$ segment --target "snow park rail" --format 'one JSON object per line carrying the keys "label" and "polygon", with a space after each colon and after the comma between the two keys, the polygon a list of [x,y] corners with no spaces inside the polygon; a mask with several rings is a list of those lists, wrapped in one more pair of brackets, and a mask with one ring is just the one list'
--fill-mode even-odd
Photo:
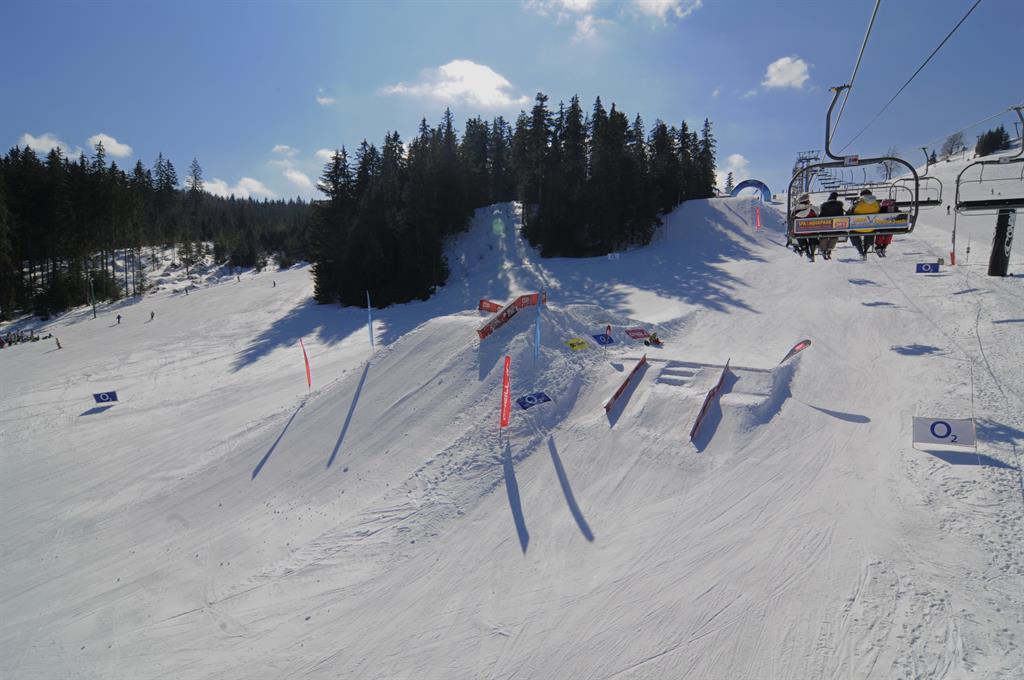
{"label": "snow park rail", "polygon": [[481,342],[496,330],[509,321],[519,310],[529,306],[533,306],[546,303],[546,295],[539,293],[528,294],[523,295],[507,305],[493,317],[477,330],[478,335]]}
{"label": "snow park rail", "polygon": [[647,363],[646,354],[644,354],[639,361],[620,386],[605,405],[604,409],[607,413],[612,409],[618,399],[622,394],[631,380],[640,368]]}
{"label": "snow park rail", "polygon": [[725,365],[718,381],[714,387],[709,391],[699,412],[690,433],[690,440],[693,441],[703,421],[706,416],[711,403],[721,390],[724,383],[725,377],[729,370],[730,358]]}

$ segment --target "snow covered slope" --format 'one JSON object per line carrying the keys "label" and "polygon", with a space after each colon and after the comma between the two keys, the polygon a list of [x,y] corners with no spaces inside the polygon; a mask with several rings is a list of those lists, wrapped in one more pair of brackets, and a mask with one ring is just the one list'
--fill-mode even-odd
{"label": "snow covered slope", "polygon": [[[430,299],[375,312],[376,352],[369,350],[364,311],[312,305],[308,269],[247,275],[181,295],[163,291],[137,302],[49,322],[65,349],[44,341],[0,350],[2,474],[0,478],[0,677],[207,678],[624,678],[1019,677],[1024,671],[1019,635],[1024,619],[1024,498],[1017,455],[1024,442],[1024,372],[1017,350],[1024,335],[1023,278],[988,279],[980,258],[937,275],[915,275],[913,264],[943,253],[945,222],[923,218],[916,234],[893,244],[889,259],[862,262],[844,245],[832,262],[807,263],[783,247],[783,217],[762,205],[765,230],[753,231],[754,200],[742,198],[689,202],[670,216],[653,244],[610,258],[541,260],[518,236],[518,208],[504,204],[478,211],[471,231],[450,246],[451,282]],[[909,443],[914,415],[978,418],[980,451],[916,450]],[[506,301],[543,287],[548,290],[540,359],[535,361],[532,308],[480,343],[478,298]],[[543,389],[553,401],[512,413],[512,426],[498,441],[502,357],[512,356],[512,397]],[[727,359],[733,369],[696,442],[687,439],[692,420]],[[649,363],[610,414],[602,406],[644,353]],[[564,341],[602,332],[611,323],[617,344],[573,352]],[[657,329],[667,345],[648,349],[622,332],[633,323]],[[814,344],[785,368],[776,365],[793,343],[807,336]],[[89,395],[116,388],[122,402],[100,411]],[[307,394],[299,337],[310,353],[315,388]]]}

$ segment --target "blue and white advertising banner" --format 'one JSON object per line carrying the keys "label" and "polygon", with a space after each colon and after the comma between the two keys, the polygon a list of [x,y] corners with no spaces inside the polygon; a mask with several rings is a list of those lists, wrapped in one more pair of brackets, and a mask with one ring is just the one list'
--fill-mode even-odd
{"label": "blue and white advertising banner", "polygon": [[615,339],[611,335],[607,334],[598,334],[592,336],[596,342],[600,345],[605,346],[615,344]]}
{"label": "blue and white advertising banner", "polygon": [[937,263],[917,263],[915,273],[938,273],[940,270],[940,265]]}
{"label": "blue and white advertising banner", "polygon": [[116,402],[118,401],[118,399],[116,391],[111,391],[107,392],[104,392],[92,394],[96,403],[101,404]]}
{"label": "blue and white advertising banner", "polygon": [[516,399],[517,403],[521,408],[525,410],[531,407],[544,402],[549,402],[552,400],[543,392],[538,392]]}
{"label": "blue and white advertising banner", "polygon": [[916,443],[972,447],[976,447],[976,436],[975,423],[973,419],[957,419],[918,417],[914,416],[913,421],[913,442]]}

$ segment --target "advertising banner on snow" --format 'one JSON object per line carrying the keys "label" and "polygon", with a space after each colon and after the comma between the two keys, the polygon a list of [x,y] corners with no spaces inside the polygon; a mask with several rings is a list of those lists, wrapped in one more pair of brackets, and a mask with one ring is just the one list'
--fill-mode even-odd
{"label": "advertising banner on snow", "polygon": [[784,358],[778,363],[781,365],[794,356],[811,345],[811,340],[805,339],[794,345]]}
{"label": "advertising banner on snow", "polygon": [[96,403],[101,404],[117,402],[118,400],[116,391],[110,391],[106,392],[96,393],[93,396]]}
{"label": "advertising banner on snow", "polygon": [[533,406],[546,402],[550,402],[552,400],[543,392],[536,392],[519,398],[516,400],[518,405],[524,410],[526,410]]}
{"label": "advertising banner on snow", "polygon": [[510,320],[519,310],[529,306],[535,306],[546,302],[545,296],[539,293],[535,293],[521,296],[501,309],[498,313],[477,330],[480,341],[486,338],[492,333]]}
{"label": "advertising banner on snow", "polygon": [[501,415],[500,428],[507,427],[509,423],[511,406],[510,389],[510,357],[506,355],[504,361],[503,381],[502,394]]}
{"label": "advertising banner on snow", "polygon": [[913,418],[913,444],[933,444],[953,446],[976,447],[976,434],[975,421],[971,419],[960,419],[916,417]]}
{"label": "advertising banner on snow", "polygon": [[940,270],[940,265],[937,263],[917,263],[916,266],[915,273],[938,273]]}

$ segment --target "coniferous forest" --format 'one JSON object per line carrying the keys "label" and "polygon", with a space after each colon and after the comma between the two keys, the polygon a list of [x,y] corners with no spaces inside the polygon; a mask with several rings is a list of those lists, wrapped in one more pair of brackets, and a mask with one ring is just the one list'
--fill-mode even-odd
{"label": "coniferous forest", "polygon": [[319,186],[326,199],[314,202],[308,234],[316,301],[365,307],[368,290],[376,307],[426,297],[447,279],[448,271],[442,252],[445,239],[464,230],[474,209],[495,203],[517,200],[523,204],[524,236],[546,256],[594,256],[649,242],[663,215],[686,199],[713,197],[715,190],[715,142],[708,119],[699,134],[682,123],[678,129],[656,120],[649,135],[639,114],[632,121],[613,104],[607,111],[598,97],[589,116],[584,113],[576,96],[553,112],[545,95],[539,92],[530,112],[521,112],[513,126],[499,116],[489,123],[479,117],[468,120],[460,140],[449,109],[435,128],[421,121],[416,137],[406,145],[394,131],[386,135],[381,149],[364,141],[352,158],[343,147],[325,167]]}
{"label": "coniferous forest", "polygon": [[380,148],[363,140],[352,157],[343,146],[325,166],[318,187],[324,198],[312,202],[223,198],[205,193],[200,164],[194,159],[182,183],[171,161],[159,155],[151,169],[138,162],[128,171],[108,162],[101,143],[90,158],[68,159],[55,149],[42,159],[32,149],[16,147],[0,158],[0,319],[26,312],[48,314],[89,302],[90,287],[99,300],[144,293],[148,254],[157,247],[174,247],[178,264],[186,269],[207,262],[245,267],[263,266],[272,255],[283,267],[303,258],[311,261],[317,302],[364,306],[368,290],[376,307],[428,297],[449,275],[443,252],[446,239],[466,229],[474,208],[515,200],[523,204],[524,236],[546,256],[577,257],[599,255],[649,242],[662,216],[687,199],[715,195],[715,142],[708,119],[699,132],[655,121],[648,134],[639,114],[631,119],[613,104],[607,111],[598,97],[588,115],[575,97],[552,111],[544,94],[538,93],[530,112],[521,112],[513,125],[499,116],[488,122],[479,117],[468,120],[460,138],[450,109],[436,127],[422,120],[414,139],[406,143],[396,131],[387,133]]}

